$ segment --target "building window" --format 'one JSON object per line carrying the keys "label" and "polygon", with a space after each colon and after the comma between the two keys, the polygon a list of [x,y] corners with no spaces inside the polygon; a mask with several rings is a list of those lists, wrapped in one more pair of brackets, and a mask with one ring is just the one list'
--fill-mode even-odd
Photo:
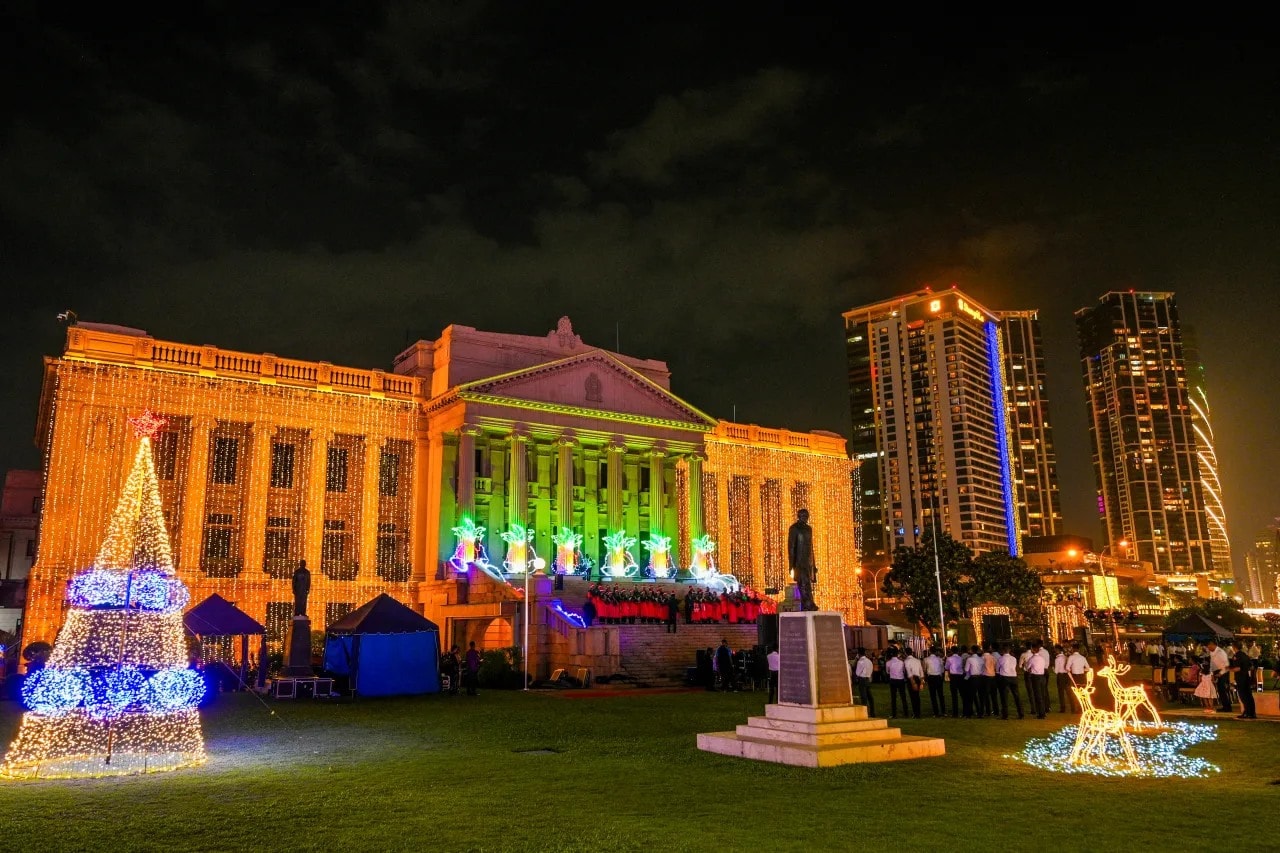
{"label": "building window", "polygon": [[354,603],[350,602],[330,602],[325,604],[325,623],[326,629],[338,622],[354,610]]}
{"label": "building window", "polygon": [[214,437],[212,480],[216,484],[235,484],[237,475],[238,449],[239,440],[233,437]]}
{"label": "building window", "polygon": [[268,602],[266,607],[265,630],[267,642],[283,642],[293,616],[293,602]]}
{"label": "building window", "polygon": [[268,529],[265,534],[264,553],[265,559],[270,560],[287,559],[289,555],[290,531]]}
{"label": "building window", "polygon": [[167,431],[161,433],[157,436],[153,454],[154,456],[157,479],[164,481],[170,481],[174,479],[176,465],[178,442],[179,436],[177,432]]}
{"label": "building window", "polygon": [[286,443],[272,443],[271,453],[270,488],[276,488],[289,489],[293,488],[294,478],[295,445]]}
{"label": "building window", "polygon": [[390,453],[385,450],[381,452],[379,468],[379,493],[383,496],[393,497],[397,495],[398,489],[399,455],[395,453]]}
{"label": "building window", "polygon": [[326,492],[347,492],[347,473],[348,451],[344,448],[329,446],[327,452],[326,483]]}
{"label": "building window", "polygon": [[25,553],[27,557],[34,558],[36,551],[36,544],[35,539],[29,539],[26,543],[26,548]]}
{"label": "building window", "polygon": [[231,554],[231,529],[223,527],[206,527],[204,555],[207,559],[219,560],[229,558]]}

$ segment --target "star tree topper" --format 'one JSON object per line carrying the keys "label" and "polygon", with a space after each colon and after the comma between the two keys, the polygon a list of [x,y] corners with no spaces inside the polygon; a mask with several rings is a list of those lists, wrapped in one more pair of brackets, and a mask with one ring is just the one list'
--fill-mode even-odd
{"label": "star tree topper", "polygon": [[167,422],[165,418],[159,416],[146,409],[142,414],[127,419],[139,437],[153,439],[156,435]]}

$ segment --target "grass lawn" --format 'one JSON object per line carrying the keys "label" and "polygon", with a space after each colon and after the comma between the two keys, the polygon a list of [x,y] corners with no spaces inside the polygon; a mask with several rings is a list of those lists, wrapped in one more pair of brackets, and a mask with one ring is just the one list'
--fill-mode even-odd
{"label": "grass lawn", "polygon": [[[479,695],[321,704],[308,701],[271,703],[275,716],[250,695],[227,696],[203,715],[210,762],[199,769],[124,779],[35,782],[0,781],[0,850],[225,851],[260,850],[1022,850],[1275,850],[1274,819],[1280,791],[1280,724],[1219,720],[1219,739],[1193,748],[1224,770],[1205,780],[1127,780],[1054,775],[1001,757],[1071,721],[1067,715],[1024,721],[928,719],[903,721],[904,732],[946,737],[945,758],[812,770],[744,761],[697,751],[695,733],[728,729],[763,710],[764,694],[687,693],[586,698],[487,691]],[[0,702],[0,749],[14,736],[19,708]],[[554,754],[520,754],[535,749],[556,750]]]}

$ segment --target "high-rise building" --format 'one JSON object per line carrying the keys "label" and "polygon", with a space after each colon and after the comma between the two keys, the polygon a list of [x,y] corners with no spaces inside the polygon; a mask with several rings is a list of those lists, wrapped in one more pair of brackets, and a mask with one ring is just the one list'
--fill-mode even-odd
{"label": "high-rise building", "polygon": [[850,310],[844,314],[850,373],[850,399],[853,416],[852,452],[860,466],[861,484],[856,503],[859,542],[864,563],[869,567],[888,563],[896,546],[911,546],[936,526],[979,553],[994,550],[1021,551],[1005,393],[1004,349],[999,316],[955,288],[939,292],[926,290]]}
{"label": "high-rise building", "polygon": [[1005,344],[1005,384],[1009,428],[1012,439],[1013,475],[1019,530],[1027,537],[1053,536],[1061,532],[1062,516],[1046,384],[1045,361],[1038,310],[998,311]]}
{"label": "high-rise building", "polygon": [[1246,569],[1249,586],[1247,598],[1258,604],[1280,604],[1280,518],[1276,523],[1259,532],[1254,539],[1254,550],[1246,556]]}
{"label": "high-rise building", "polygon": [[1137,559],[1150,561],[1158,574],[1207,573],[1214,567],[1210,533],[1176,302],[1171,292],[1129,292],[1105,293],[1097,305],[1076,311],[1084,383],[1088,405],[1099,514],[1104,542],[1112,549],[1131,547]]}
{"label": "high-rise building", "polygon": [[1231,549],[1222,497],[1205,377],[1205,369],[1200,354],[1198,339],[1191,325],[1182,328],[1183,350],[1192,420],[1196,443],[1205,511],[1208,521],[1213,570],[1219,577],[1228,578],[1233,576]]}

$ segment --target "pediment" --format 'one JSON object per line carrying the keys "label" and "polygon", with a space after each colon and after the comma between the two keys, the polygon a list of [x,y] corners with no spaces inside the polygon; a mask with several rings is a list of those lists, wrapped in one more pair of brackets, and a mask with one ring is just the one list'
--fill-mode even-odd
{"label": "pediment", "polygon": [[556,407],[577,411],[589,411],[605,418],[612,414],[681,423],[696,427],[714,427],[714,420],[604,351],[597,350],[507,374],[460,385],[457,390],[460,396],[472,398],[482,397],[499,403],[504,399],[517,403]]}

